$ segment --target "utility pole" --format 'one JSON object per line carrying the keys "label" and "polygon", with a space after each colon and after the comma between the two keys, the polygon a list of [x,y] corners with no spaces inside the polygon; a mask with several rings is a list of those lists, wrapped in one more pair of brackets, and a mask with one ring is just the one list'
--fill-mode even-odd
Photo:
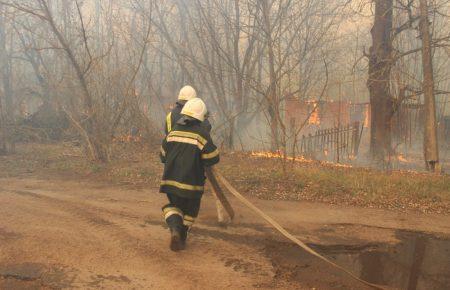
{"label": "utility pole", "polygon": [[425,113],[424,136],[424,159],[427,170],[434,172],[440,172],[438,145],[437,134],[436,109],[434,91],[433,69],[432,62],[432,54],[431,39],[428,15],[428,7],[427,0],[420,0],[420,31],[422,42],[422,55],[423,77],[423,82],[422,86],[424,95],[424,109]]}

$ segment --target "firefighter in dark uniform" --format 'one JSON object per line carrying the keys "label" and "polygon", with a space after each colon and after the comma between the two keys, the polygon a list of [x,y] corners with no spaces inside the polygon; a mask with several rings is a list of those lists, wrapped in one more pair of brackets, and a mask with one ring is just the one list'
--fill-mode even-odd
{"label": "firefighter in dark uniform", "polygon": [[204,168],[219,163],[219,152],[217,148],[214,144],[208,132],[202,124],[207,113],[206,107],[203,101],[197,97],[187,102],[181,111],[181,117],[172,128],[163,141],[160,154],[162,162],[165,164],[164,171],[160,188],[160,192],[164,193],[168,196],[169,203],[162,208],[165,220],[170,229],[171,235],[170,247],[172,251],[184,250],[188,232],[199,212],[201,199],[204,191],[205,177]]}
{"label": "firefighter in dark uniform", "polygon": [[[186,102],[196,97],[197,95],[195,89],[191,86],[187,85],[182,88],[179,93],[178,99],[176,103],[174,108],[168,113],[166,117],[165,128],[165,135],[167,135],[172,129],[174,125],[181,117],[181,111]],[[211,130],[211,125],[205,115],[205,119],[202,123],[202,127],[203,125],[209,133]]]}

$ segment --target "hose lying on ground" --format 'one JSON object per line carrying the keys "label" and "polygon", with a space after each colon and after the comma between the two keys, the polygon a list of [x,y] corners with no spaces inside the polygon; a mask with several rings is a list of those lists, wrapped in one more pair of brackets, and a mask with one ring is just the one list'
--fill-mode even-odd
{"label": "hose lying on ground", "polygon": [[217,178],[236,198],[263,218],[283,235],[290,240],[302,248],[309,253],[324,261],[332,266],[341,270],[353,278],[361,282],[366,285],[374,288],[384,290],[388,288],[386,287],[368,282],[360,278],[348,270],[341,266],[331,261],[325,257],[321,255],[312,249],[307,245],[294,236],[286,230],[277,222],[254,205],[235,189],[218,171],[211,167],[211,170]]}

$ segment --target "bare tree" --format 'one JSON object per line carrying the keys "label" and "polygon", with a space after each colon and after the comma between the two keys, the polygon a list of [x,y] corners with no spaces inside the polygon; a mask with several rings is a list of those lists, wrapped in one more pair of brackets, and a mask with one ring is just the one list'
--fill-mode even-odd
{"label": "bare tree", "polygon": [[6,27],[7,23],[5,18],[7,9],[4,5],[0,4],[0,69],[1,87],[0,94],[0,155],[2,155],[14,152],[15,148],[12,131],[13,127],[13,100],[12,81],[11,77],[12,73],[11,58],[11,46],[7,49],[7,44],[12,42],[7,40],[7,34]]}
{"label": "bare tree", "polygon": [[369,78],[367,83],[370,93],[371,115],[371,131],[370,148],[373,158],[378,162],[385,164],[391,153],[391,119],[393,108],[393,103],[390,88],[390,75],[393,62],[392,57],[392,30],[393,0],[375,0],[375,13],[374,24],[371,31],[372,39],[372,47],[370,48],[369,65]]}
{"label": "bare tree", "polygon": [[436,112],[434,89],[434,83],[432,59],[432,47],[428,16],[428,4],[426,0],[420,0],[420,29],[422,41],[422,56],[423,78],[423,88],[425,103],[425,121],[424,144],[424,157],[427,169],[434,172],[436,168],[439,173],[439,159],[437,133]]}
{"label": "bare tree", "polygon": [[[389,165],[391,157],[394,153],[391,133],[392,119],[404,102],[424,94],[426,117],[424,132],[424,146],[425,158],[427,166],[438,162],[438,156],[436,110],[434,103],[434,73],[432,67],[433,50],[448,46],[449,36],[448,31],[430,29],[428,19],[430,11],[441,18],[446,18],[444,10],[449,1],[443,0],[440,4],[436,3],[432,9],[427,8],[426,2],[413,0],[403,1],[397,0],[394,6],[392,0],[375,1],[375,10],[374,25],[372,29],[372,45],[369,56],[369,74],[368,85],[371,101],[371,150],[374,160],[385,165]],[[422,52],[422,65],[418,66],[417,56],[418,52]],[[417,33],[421,36],[422,42],[417,41]],[[443,31],[444,35],[438,37]],[[423,90],[422,85],[421,78],[423,78]],[[434,37],[432,32],[437,33]]]}
{"label": "bare tree", "polygon": [[[83,140],[90,158],[97,161],[108,161],[110,157],[110,146],[115,132],[123,117],[136,98],[135,91],[135,80],[140,69],[150,36],[151,26],[149,21],[141,21],[143,31],[141,39],[135,32],[136,38],[127,40],[133,44],[125,50],[117,45],[110,43],[106,51],[94,51],[93,44],[90,40],[91,31],[85,18],[82,6],[77,0],[70,4],[64,1],[63,10],[62,25],[58,23],[60,18],[54,14],[55,8],[47,0],[40,0],[35,3],[13,1],[5,2],[4,5],[33,17],[38,24],[45,24],[42,29],[48,28],[45,41],[48,45],[45,50],[52,50],[54,56],[62,57],[63,63],[67,63],[67,67],[63,68],[64,76],[60,81],[68,87],[76,88],[76,91],[61,90],[59,84],[53,82],[56,78],[44,77],[40,74],[37,62],[29,53],[27,56],[33,67],[37,77],[46,92],[53,91],[53,95],[59,97],[54,100],[65,113]],[[129,67],[117,61],[119,48],[122,52],[122,56]],[[22,35],[22,45],[37,44],[37,40],[27,43]],[[17,25],[24,29],[23,19],[17,19]],[[36,54],[40,56],[41,47],[33,47]],[[121,69],[120,80],[116,73]],[[68,9],[72,13],[69,20]],[[67,95],[61,98],[58,94]],[[77,34],[69,33],[75,30]],[[112,61],[116,61],[113,65]]]}

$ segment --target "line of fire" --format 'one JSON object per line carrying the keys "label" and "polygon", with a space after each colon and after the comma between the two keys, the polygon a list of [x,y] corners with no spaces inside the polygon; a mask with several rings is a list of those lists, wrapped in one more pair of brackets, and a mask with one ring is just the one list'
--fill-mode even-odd
{"label": "line of fire", "polygon": [[[288,98],[285,105],[285,122],[289,127],[289,131],[294,135],[300,126],[302,128],[296,142],[300,143],[297,147],[297,154],[311,158],[332,161],[349,161],[356,158],[360,149],[367,150],[369,143],[369,135],[371,123],[371,116],[370,103],[366,102],[359,103],[350,101],[318,100],[300,100],[296,98]],[[395,149],[393,158],[398,162],[407,164],[420,161],[424,128],[424,105],[418,100],[404,102],[399,105],[392,119],[392,136]],[[437,129],[440,147],[444,157],[450,149],[450,115],[445,115],[445,103],[438,103],[438,125]]]}

